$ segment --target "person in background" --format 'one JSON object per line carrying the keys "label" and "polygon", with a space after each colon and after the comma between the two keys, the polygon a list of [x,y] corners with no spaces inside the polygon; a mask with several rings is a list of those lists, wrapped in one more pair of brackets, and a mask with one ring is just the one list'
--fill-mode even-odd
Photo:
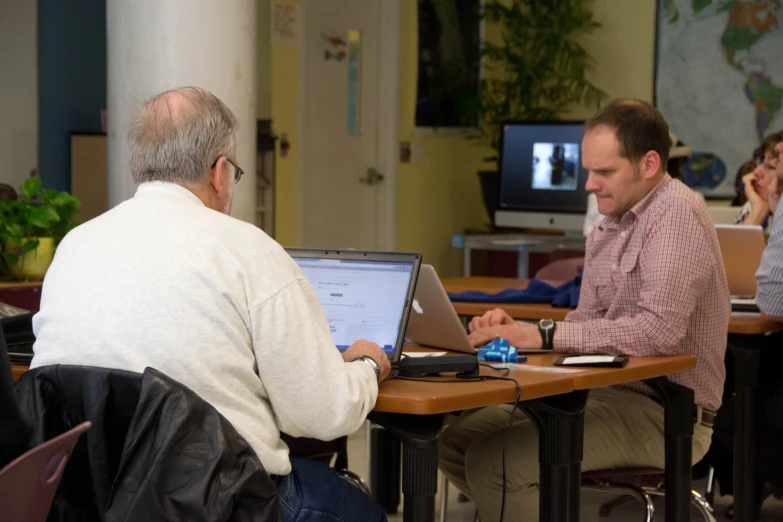
{"label": "person in background", "polygon": [[[770,319],[783,322],[783,219],[779,219],[779,224],[774,225],[768,244],[763,254],[759,270],[756,275],[757,285],[757,302],[761,312]],[[768,188],[770,208],[777,208],[783,194],[783,161],[778,160],[775,171]],[[775,145],[778,157],[783,156],[783,139]],[[783,341],[779,346],[783,347]]]}
{"label": "person in background", "polygon": [[[780,495],[783,491],[783,372],[783,332],[777,332],[759,338],[756,348],[760,349],[758,416],[758,433],[755,494],[758,511],[763,501],[773,493]],[[756,275],[757,289],[756,301],[762,314],[769,319],[783,323],[783,219],[776,219],[771,227],[771,234]],[[733,395],[729,393],[718,412],[715,422],[715,433],[713,447],[710,451],[722,489],[732,490],[735,404]],[[783,192],[783,161],[778,161],[768,187],[770,208],[776,208]],[[775,146],[778,157],[783,156],[783,142],[778,142]],[[733,513],[733,506],[729,506],[727,514]]]}
{"label": "person in background", "polygon": [[742,178],[747,174],[752,173],[763,159],[763,147],[760,145],[754,149],[751,159],[742,164],[738,170],[735,179],[735,197],[729,206],[736,207],[741,207],[747,202],[747,198],[745,194]]}
{"label": "person in background", "polygon": [[141,373],[151,366],[190,388],[225,417],[252,448],[277,486],[283,522],[314,520],[385,522],[385,513],[373,499],[343,479],[330,466],[314,461],[291,458],[280,431],[292,436],[331,440],[357,431],[376,402],[379,382],[389,376],[390,364],[384,351],[377,344],[359,340],[342,354],[337,350],[317,295],[298,266],[277,243],[256,226],[230,217],[235,185],[244,173],[237,163],[237,117],[219,98],[201,88],[187,87],[164,92],[150,99],[133,117],[128,135],[130,146],[129,170],[138,189],[132,198],[71,231],[60,244],[43,284],[40,311],[34,316],[35,345],[31,368],[61,364],[93,366]]}
{"label": "person in background", "polygon": [[776,168],[779,162],[779,154],[775,147],[783,141],[783,132],[776,132],[766,137],[761,146],[763,157],[757,163],[756,167],[753,171],[743,176],[741,185],[747,200],[736,219],[735,224],[752,225],[759,225],[768,230],[777,205],[775,201],[770,202],[770,187],[776,177]]}
{"label": "person in background", "polygon": [[[670,142],[669,159],[667,163],[667,173],[674,179],[683,180],[683,174],[682,169],[693,150],[689,147],[684,145],[675,135],[670,133]],[[587,209],[583,229],[583,233],[586,237],[600,221],[605,217],[598,211],[598,204],[595,194],[588,194]]]}

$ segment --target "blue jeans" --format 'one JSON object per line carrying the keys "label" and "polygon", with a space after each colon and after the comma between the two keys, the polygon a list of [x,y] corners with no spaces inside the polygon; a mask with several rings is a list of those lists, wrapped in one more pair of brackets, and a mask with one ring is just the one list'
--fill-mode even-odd
{"label": "blue jeans", "polygon": [[386,514],[378,503],[359,489],[340,477],[332,468],[319,462],[303,459],[291,459],[292,471],[287,475],[274,477],[277,486],[282,522],[387,522]]}

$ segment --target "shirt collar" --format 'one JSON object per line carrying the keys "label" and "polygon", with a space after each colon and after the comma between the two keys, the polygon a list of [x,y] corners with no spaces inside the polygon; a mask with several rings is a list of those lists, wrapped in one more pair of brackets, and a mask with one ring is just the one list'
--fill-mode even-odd
{"label": "shirt collar", "polygon": [[133,198],[143,198],[160,195],[174,198],[204,206],[203,202],[192,192],[183,186],[172,182],[156,181],[146,182],[139,185]]}

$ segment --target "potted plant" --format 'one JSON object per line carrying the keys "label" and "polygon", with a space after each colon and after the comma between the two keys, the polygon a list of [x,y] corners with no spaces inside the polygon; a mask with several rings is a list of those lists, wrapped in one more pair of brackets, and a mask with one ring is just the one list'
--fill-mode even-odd
{"label": "potted plant", "polygon": [[[576,105],[581,104],[597,109],[607,98],[606,94],[585,77],[593,61],[584,47],[584,37],[600,27],[589,7],[590,0],[561,0],[554,2],[535,0],[514,0],[502,2],[491,0],[483,7],[482,16],[488,25],[496,26],[500,32],[499,44],[492,39],[481,41],[484,74],[477,93],[466,95],[462,101],[462,111],[466,122],[477,123],[480,139],[491,147],[495,155],[485,159],[494,163],[498,161],[502,122],[513,120],[555,120]],[[499,174],[495,169],[480,172],[484,201],[491,219],[498,205],[499,189]]]}
{"label": "potted plant", "polygon": [[75,226],[73,220],[78,211],[80,203],[78,199],[68,193],[51,189],[43,190],[40,178],[36,176],[27,179],[20,187],[20,199],[0,201],[0,242],[3,269],[21,280],[42,279],[52,261],[55,249],[64,236]]}

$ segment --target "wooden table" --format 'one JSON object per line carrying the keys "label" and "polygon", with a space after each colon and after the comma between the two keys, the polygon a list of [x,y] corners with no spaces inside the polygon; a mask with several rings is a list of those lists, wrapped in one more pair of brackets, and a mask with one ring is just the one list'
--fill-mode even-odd
{"label": "wooden table", "polygon": [[16,364],[12,364],[12,376],[14,381],[16,381],[20,378],[22,374],[28,370],[30,368],[26,365]]}
{"label": "wooden table", "polygon": [[[666,476],[671,485],[668,505],[685,505],[685,510],[690,510],[690,481],[693,392],[667,381],[663,376],[695,368],[696,360],[694,356],[631,358],[625,368],[575,369],[579,372],[555,373],[527,370],[513,370],[508,373],[520,386],[521,398],[520,407],[538,427],[540,454],[540,521],[578,521],[584,413],[588,389],[643,380],[654,388],[665,389],[665,393],[678,398],[674,401],[664,402],[667,411],[675,411],[666,418],[690,420],[685,427],[671,423],[666,424],[667,462],[682,463],[673,470],[688,469],[687,477]],[[403,475],[404,520],[429,521],[434,519],[434,498],[437,491],[437,443],[446,413],[468,409],[514,402],[516,388],[511,383],[502,381],[451,383],[419,382],[392,380],[381,384],[375,409],[370,419],[386,428],[402,442],[405,471]],[[553,367],[557,354],[528,355],[527,367]],[[481,375],[499,375],[491,369],[482,368]],[[374,454],[383,455],[389,448],[375,448]],[[450,380],[454,377],[442,377],[431,380]],[[385,473],[395,473],[387,468]]]}
{"label": "wooden table", "polygon": [[[588,389],[620,383],[653,379],[695,367],[695,356],[676,356],[661,358],[632,358],[624,369],[591,369],[581,372],[553,373],[528,370],[511,370],[507,376],[519,383],[521,395],[520,407],[538,424],[543,458],[541,462],[541,520],[579,521],[579,509],[581,457],[584,408]],[[437,491],[437,444],[446,413],[468,409],[514,402],[517,387],[507,381],[443,383],[418,382],[396,379],[381,384],[377,402],[370,419],[386,428],[402,442],[405,471],[403,475],[404,521],[434,521],[434,496]],[[527,367],[552,367],[557,354],[529,355]],[[690,455],[676,455],[667,438],[667,453],[672,449],[672,460],[687,459],[688,470],[690,465]],[[27,368],[23,365],[13,365],[14,379],[18,378]],[[499,376],[499,372],[483,367],[480,374]],[[454,377],[436,377],[432,380],[450,380]]]}
{"label": "wooden table", "polygon": [[[753,348],[759,336],[783,330],[783,324],[762,318],[759,314],[735,313],[731,315],[728,328],[729,338],[729,348],[734,352],[736,385],[734,475],[735,519],[739,522],[752,521],[754,507],[753,492],[755,473],[756,417],[755,410],[758,393],[759,350]],[[480,315],[495,308],[502,308],[516,320],[537,320],[545,318],[564,320],[570,309],[554,308],[546,304],[507,304],[454,302],[454,308],[460,316]],[[508,288],[525,289],[529,280],[509,278],[465,277],[442,280],[447,292],[481,291],[493,294]],[[670,473],[670,465],[667,459],[667,485],[676,484],[677,490],[683,490],[682,481],[685,475],[690,473],[690,467],[676,469]],[[575,378],[575,389],[587,389],[596,374],[592,373]],[[684,499],[680,497],[674,509],[684,514],[685,510]],[[673,431],[682,431],[686,427],[673,425],[667,428]],[[658,389],[659,395],[666,398],[666,393]],[[555,286],[561,282],[549,282]]]}
{"label": "wooden table", "polygon": [[[514,402],[517,388],[510,382],[497,381],[445,383],[416,382],[398,379],[393,379],[380,384],[377,402],[374,408],[374,412],[401,413],[413,415],[433,415]],[[520,383],[521,400],[530,400],[574,391],[572,374],[563,374],[543,373],[521,370],[511,370],[507,376]],[[481,376],[498,376],[502,374],[482,366]],[[433,380],[453,380],[453,378],[432,377]]]}

